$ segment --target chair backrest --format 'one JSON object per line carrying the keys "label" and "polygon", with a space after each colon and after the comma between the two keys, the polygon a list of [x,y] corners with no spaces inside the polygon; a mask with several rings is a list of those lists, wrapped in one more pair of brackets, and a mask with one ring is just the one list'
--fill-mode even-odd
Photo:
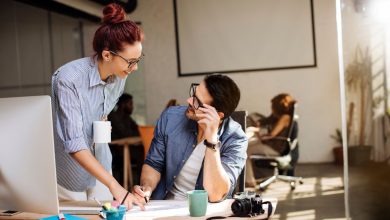
{"label": "chair backrest", "polygon": [[246,126],[247,128],[246,123],[247,111],[236,111],[231,114],[231,118],[235,121],[240,124],[243,131],[246,132]]}
{"label": "chair backrest", "polygon": [[297,121],[298,117],[295,113],[295,112],[297,105],[295,102],[292,106],[292,109],[290,114],[291,120],[289,127],[287,139],[288,149],[288,153],[296,147],[298,139],[298,125]]}
{"label": "chair backrest", "polygon": [[[246,123],[247,111],[236,111],[232,113],[231,118],[235,121],[240,124],[243,131],[246,132]],[[245,190],[245,165],[238,179],[237,185],[235,191],[242,192]]]}
{"label": "chair backrest", "polygon": [[288,142],[289,146],[289,149],[290,151],[294,149],[295,149],[296,146],[298,142],[298,123],[296,119],[295,118],[292,122],[291,135],[290,133]]}
{"label": "chair backrest", "polygon": [[154,136],[154,132],[155,126],[138,126],[138,128],[140,135],[142,143],[144,147],[144,159],[146,159],[146,156],[149,150],[152,140]]}

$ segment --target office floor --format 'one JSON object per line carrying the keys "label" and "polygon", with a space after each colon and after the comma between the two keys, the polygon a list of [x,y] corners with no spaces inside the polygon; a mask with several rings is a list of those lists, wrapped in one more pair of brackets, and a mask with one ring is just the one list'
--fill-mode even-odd
{"label": "office floor", "polygon": [[[343,167],[334,165],[335,164],[302,164],[297,166],[296,175],[304,177],[304,184],[296,187],[295,191],[291,191],[289,184],[282,182],[278,182],[271,184],[265,192],[264,191],[262,196],[277,197],[279,201],[274,219],[302,220],[321,219],[334,220],[345,219],[344,204],[343,171]],[[350,191],[350,212],[353,220],[386,219],[390,219],[390,212],[388,204],[390,204],[390,165],[385,165],[378,163],[368,163],[363,165],[349,167]]]}

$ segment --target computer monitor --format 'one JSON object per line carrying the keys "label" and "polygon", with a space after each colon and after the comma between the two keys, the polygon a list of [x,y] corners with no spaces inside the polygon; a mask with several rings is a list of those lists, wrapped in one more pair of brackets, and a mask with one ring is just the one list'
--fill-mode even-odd
{"label": "computer monitor", "polygon": [[32,96],[30,97],[0,98],[0,209],[24,211],[29,212],[55,214],[59,212],[59,207],[57,193],[57,189],[55,161],[53,131],[51,101],[50,96]]}

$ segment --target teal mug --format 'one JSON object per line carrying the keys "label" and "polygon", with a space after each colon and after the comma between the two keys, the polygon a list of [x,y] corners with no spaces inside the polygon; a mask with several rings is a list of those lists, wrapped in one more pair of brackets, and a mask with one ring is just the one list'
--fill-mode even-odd
{"label": "teal mug", "polygon": [[195,217],[205,216],[207,210],[208,200],[208,194],[206,190],[193,190],[187,192],[188,197],[188,201],[190,216]]}

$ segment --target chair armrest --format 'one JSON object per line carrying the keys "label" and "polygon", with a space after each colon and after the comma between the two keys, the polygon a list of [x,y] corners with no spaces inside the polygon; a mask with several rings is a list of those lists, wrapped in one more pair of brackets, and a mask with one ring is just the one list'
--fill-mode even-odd
{"label": "chair armrest", "polygon": [[282,137],[276,136],[269,139],[270,140],[275,139],[280,140],[284,140],[289,141],[289,138],[285,137]]}
{"label": "chair armrest", "polygon": [[294,150],[296,148],[298,141],[298,139],[297,138],[293,140],[290,144],[290,151]]}
{"label": "chair armrest", "polygon": [[250,159],[259,160],[274,160],[279,157],[281,156],[275,156],[259,155],[253,155],[249,156]]}

